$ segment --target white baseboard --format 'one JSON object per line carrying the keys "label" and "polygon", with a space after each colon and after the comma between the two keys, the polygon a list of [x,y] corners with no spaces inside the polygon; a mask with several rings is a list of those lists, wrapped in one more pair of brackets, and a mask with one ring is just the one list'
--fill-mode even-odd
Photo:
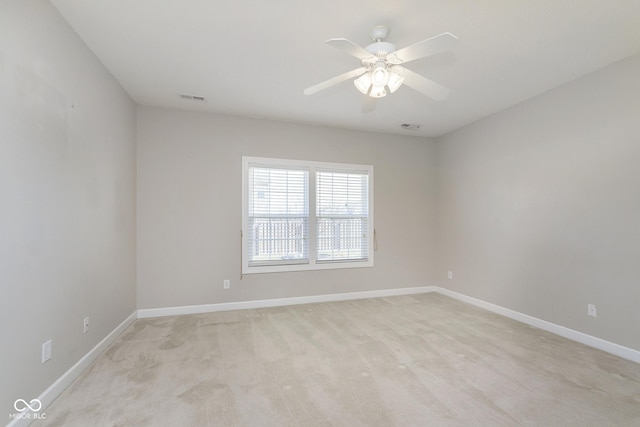
{"label": "white baseboard", "polygon": [[170,307],[151,309],[138,309],[138,318],[148,318],[187,314],[193,314],[234,310],[262,308],[314,303],[349,300],[382,297],[406,295],[426,293],[436,291],[436,286],[424,286],[422,287],[415,287],[344,293],[285,298],[247,301],[225,303],[198,305]]}
{"label": "white baseboard", "polygon": [[[113,343],[120,334],[137,319],[137,312],[135,311],[129,316],[119,325],[69,369],[41,394],[38,398],[42,404],[41,408],[37,414],[46,414],[46,408],[70,385],[75,381],[78,377],[109,345]],[[27,426],[34,420],[32,415],[32,419],[22,418],[13,419],[6,427],[20,427]]]}
{"label": "white baseboard", "polygon": [[525,314],[490,303],[444,288],[436,286],[436,292],[441,294],[476,306],[501,315],[521,322],[586,345],[592,347],[640,364],[640,351],[636,350],[617,344],[562,326],[530,316]]}

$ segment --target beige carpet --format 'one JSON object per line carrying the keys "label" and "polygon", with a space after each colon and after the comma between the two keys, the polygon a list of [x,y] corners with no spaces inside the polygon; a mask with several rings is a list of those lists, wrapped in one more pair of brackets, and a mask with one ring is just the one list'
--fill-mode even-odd
{"label": "beige carpet", "polygon": [[640,365],[536,329],[437,294],[418,295],[138,320],[46,410],[47,421],[32,424],[62,426],[473,426],[640,426]]}

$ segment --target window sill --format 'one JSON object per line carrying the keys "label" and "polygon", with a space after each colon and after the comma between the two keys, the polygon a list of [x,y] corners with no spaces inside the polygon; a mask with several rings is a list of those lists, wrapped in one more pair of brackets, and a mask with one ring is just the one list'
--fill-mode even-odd
{"label": "window sill", "polygon": [[259,266],[243,266],[242,274],[245,275],[265,273],[279,273],[286,272],[307,271],[330,270],[350,268],[367,268],[374,267],[373,259],[367,261],[345,262],[327,262],[312,264],[295,264],[281,265]]}

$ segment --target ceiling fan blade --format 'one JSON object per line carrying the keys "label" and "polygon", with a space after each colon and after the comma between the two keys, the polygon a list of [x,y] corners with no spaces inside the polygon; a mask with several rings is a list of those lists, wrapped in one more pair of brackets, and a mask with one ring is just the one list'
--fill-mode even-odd
{"label": "ceiling fan blade", "polygon": [[303,91],[304,95],[311,95],[316,93],[329,87],[347,80],[364,74],[368,70],[364,67],[360,67],[322,82],[308,88]]}
{"label": "ceiling fan blade", "polygon": [[450,91],[449,89],[429,79],[401,66],[395,66],[391,68],[405,78],[404,84],[413,89],[437,101],[442,100],[447,97]]}
{"label": "ceiling fan blade", "polygon": [[453,34],[446,32],[398,50],[390,54],[388,58],[391,62],[401,64],[421,58],[450,50],[456,47],[459,39]]}
{"label": "ceiling fan blade", "polygon": [[377,99],[368,95],[364,95],[362,109],[362,113],[369,113],[375,110],[377,101]]}
{"label": "ceiling fan blade", "polygon": [[375,56],[360,46],[349,40],[344,38],[334,38],[326,41],[326,43],[347,53],[357,58],[362,59],[366,59]]}

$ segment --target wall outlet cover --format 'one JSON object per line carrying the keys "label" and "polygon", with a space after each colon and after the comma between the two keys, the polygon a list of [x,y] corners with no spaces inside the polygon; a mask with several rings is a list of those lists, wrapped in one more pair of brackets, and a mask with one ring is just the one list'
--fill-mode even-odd
{"label": "wall outlet cover", "polygon": [[50,340],[42,344],[42,363],[44,363],[50,359],[51,359],[52,355],[52,340]]}

